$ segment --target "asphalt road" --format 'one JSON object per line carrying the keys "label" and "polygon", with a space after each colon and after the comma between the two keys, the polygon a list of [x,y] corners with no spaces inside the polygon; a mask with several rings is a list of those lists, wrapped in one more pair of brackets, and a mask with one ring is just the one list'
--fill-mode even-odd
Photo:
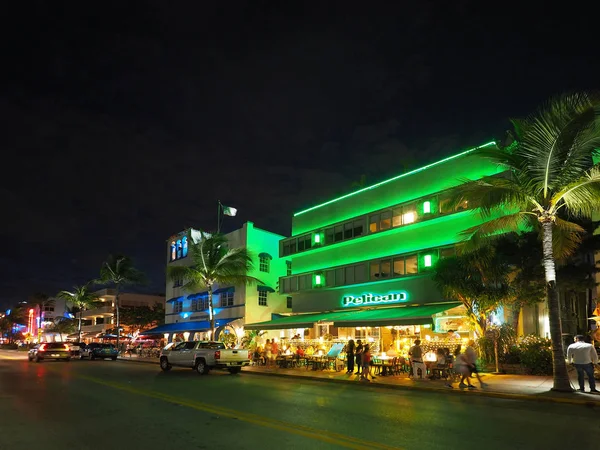
{"label": "asphalt road", "polygon": [[34,448],[55,449],[134,449],[138,450],[227,448],[236,449],[289,449],[382,448],[460,450],[597,448],[600,444],[600,415],[598,410],[583,406],[448,395],[436,393],[382,390],[377,388],[309,382],[246,374],[234,375],[216,372],[201,376],[188,369],[176,369],[162,374],[157,366],[121,361],[85,361],[28,363],[2,352],[0,358],[0,449],[15,450]]}

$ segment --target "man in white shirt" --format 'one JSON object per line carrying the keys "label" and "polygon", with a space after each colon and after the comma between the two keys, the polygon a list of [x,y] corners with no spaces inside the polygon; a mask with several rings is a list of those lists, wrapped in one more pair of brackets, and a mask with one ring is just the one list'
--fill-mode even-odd
{"label": "man in white shirt", "polygon": [[587,374],[588,380],[590,387],[590,392],[598,393],[600,391],[596,390],[594,375],[594,364],[598,364],[598,355],[593,345],[584,342],[584,336],[580,335],[575,337],[575,342],[568,347],[567,352],[567,358],[569,363],[573,363],[577,371],[579,384],[581,392],[585,392],[584,373]]}

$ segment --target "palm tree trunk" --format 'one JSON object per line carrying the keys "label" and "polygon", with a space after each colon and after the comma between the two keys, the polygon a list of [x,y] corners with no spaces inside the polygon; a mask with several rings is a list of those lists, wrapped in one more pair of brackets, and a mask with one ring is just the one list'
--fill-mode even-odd
{"label": "palm tree trunk", "polygon": [[549,312],[550,334],[552,344],[553,364],[553,391],[572,392],[566,364],[562,340],[562,331],[560,317],[560,312],[558,294],[556,283],[556,275],[552,244],[553,224],[552,220],[546,220],[542,222],[543,236],[543,264],[545,272],[547,299]]}
{"label": "palm tree trunk", "polygon": [[119,301],[119,285],[117,282],[116,286],[115,305],[116,327],[116,346],[118,352],[119,350],[119,346],[120,326],[120,322]]}
{"label": "palm tree trunk", "polygon": [[82,307],[80,307],[79,315],[78,328],[78,342],[81,342],[81,336],[82,318]]}
{"label": "palm tree trunk", "polygon": [[209,314],[211,333],[211,340],[215,340],[215,320],[214,316],[213,299],[212,285],[208,285],[208,296],[209,310]]}

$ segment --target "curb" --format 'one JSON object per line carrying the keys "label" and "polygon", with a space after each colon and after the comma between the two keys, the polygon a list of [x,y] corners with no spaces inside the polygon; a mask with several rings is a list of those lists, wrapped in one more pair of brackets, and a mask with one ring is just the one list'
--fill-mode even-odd
{"label": "curb", "polygon": [[159,363],[159,361],[138,360],[136,359],[123,358],[119,357],[118,359],[117,357],[117,361],[122,361],[134,363],[143,364],[151,364],[158,365]]}
{"label": "curb", "polygon": [[317,377],[278,373],[251,371],[244,371],[245,374],[264,376],[270,376],[284,378],[289,378],[329,383],[333,383],[358,386],[363,387],[374,387],[382,389],[401,390],[442,393],[452,395],[474,396],[525,401],[534,401],[546,403],[556,403],[578,405],[582,405],[590,407],[596,407],[600,406],[600,402],[596,401],[571,398],[543,397],[529,394],[518,394],[484,391],[462,391],[458,389],[446,389],[430,388],[418,386],[410,386],[371,383],[365,384],[360,382],[348,380],[332,379]]}

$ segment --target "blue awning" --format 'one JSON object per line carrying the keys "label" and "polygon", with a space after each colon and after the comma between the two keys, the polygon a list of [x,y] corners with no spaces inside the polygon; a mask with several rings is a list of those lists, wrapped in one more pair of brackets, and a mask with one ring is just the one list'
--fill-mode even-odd
{"label": "blue awning", "polygon": [[[210,321],[207,320],[203,321],[190,321],[175,323],[161,325],[152,329],[140,333],[140,335],[161,335],[165,333],[199,332],[210,330]],[[215,325],[217,327],[223,326],[234,320],[239,318],[227,318],[225,319],[216,319]]]}
{"label": "blue awning", "polygon": [[208,291],[202,291],[204,292],[199,292],[197,293],[188,295],[187,299],[190,300],[194,300],[199,298],[204,297],[208,295]]}
{"label": "blue awning", "polygon": [[165,302],[169,303],[172,303],[178,301],[182,301],[186,298],[183,296],[179,296],[181,297],[175,297],[170,299]]}
{"label": "blue awning", "polygon": [[258,285],[257,288],[258,291],[263,291],[270,292],[272,293],[276,291],[272,288],[268,286],[262,285]]}
{"label": "blue awning", "polygon": [[213,292],[214,294],[229,293],[235,292],[235,287],[231,286],[231,287],[222,288],[218,289]]}

